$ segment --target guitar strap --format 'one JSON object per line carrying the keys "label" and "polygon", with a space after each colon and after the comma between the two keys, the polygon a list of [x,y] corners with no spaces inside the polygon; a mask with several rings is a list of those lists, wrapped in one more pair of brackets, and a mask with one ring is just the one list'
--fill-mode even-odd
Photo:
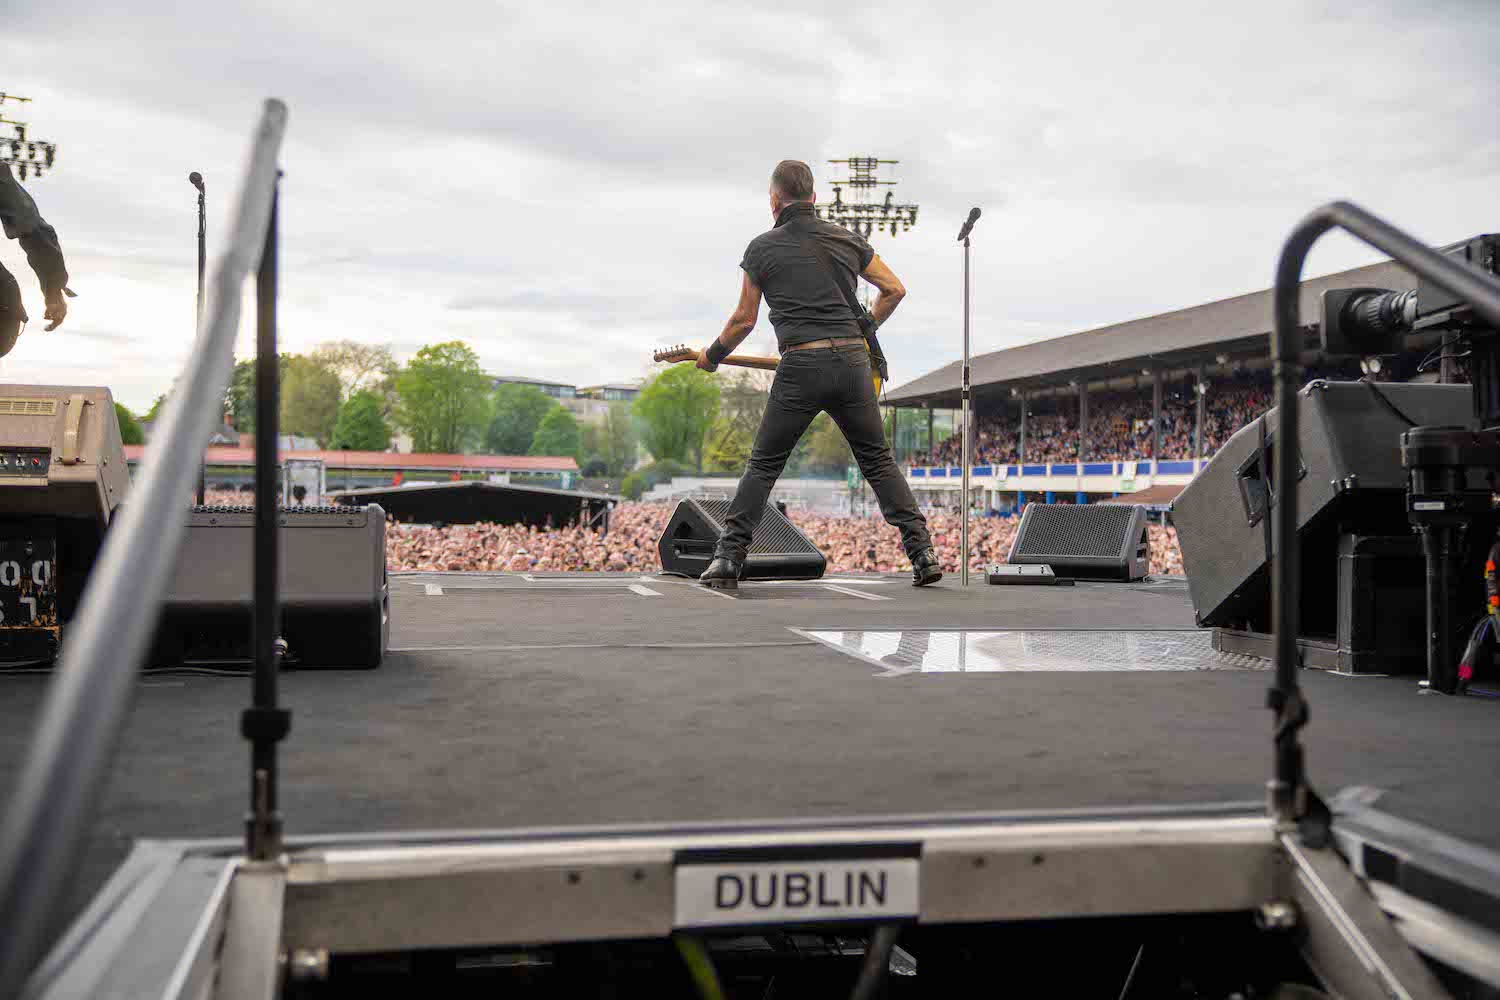
{"label": "guitar strap", "polygon": [[831,282],[836,287],[854,315],[868,346],[873,366],[883,384],[889,381],[888,364],[876,336],[877,326],[868,312],[858,300],[854,291],[840,280],[826,249],[807,233],[799,237],[802,248],[812,255]]}

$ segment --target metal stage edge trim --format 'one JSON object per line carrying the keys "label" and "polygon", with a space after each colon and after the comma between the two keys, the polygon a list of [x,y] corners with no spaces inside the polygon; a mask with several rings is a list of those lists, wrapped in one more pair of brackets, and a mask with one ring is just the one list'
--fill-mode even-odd
{"label": "metal stage edge trim", "polygon": [[[1426,996],[1424,969],[1378,913],[1390,894],[1378,898],[1328,850],[1310,851],[1279,831],[1259,802],[838,820],[812,820],[307,836],[292,839],[286,854],[272,864],[246,861],[239,840],[142,841],[35,974],[25,995],[30,1000],[76,996],[85,984],[115,983],[120,997],[186,997],[211,977],[255,980],[282,960],[268,942],[278,942],[291,968],[322,956],[434,948],[543,945],[577,941],[663,937],[678,930],[673,901],[679,866],[714,851],[746,858],[870,858],[898,847],[919,861],[919,908],[906,922],[937,924],[1175,913],[1256,912],[1293,900],[1312,925],[1325,969],[1355,997],[1398,986],[1395,995]],[[816,926],[779,919],[763,927]],[[164,939],[161,926],[184,930]]]}

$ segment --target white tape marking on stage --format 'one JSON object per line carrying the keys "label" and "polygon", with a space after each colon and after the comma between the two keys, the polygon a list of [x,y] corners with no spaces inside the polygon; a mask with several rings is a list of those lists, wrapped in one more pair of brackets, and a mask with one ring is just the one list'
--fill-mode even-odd
{"label": "white tape marking on stage", "polygon": [[919,907],[919,861],[914,858],[847,859],[843,860],[691,863],[676,866],[674,926],[686,928],[847,919],[876,919],[916,917]]}
{"label": "white tape marking on stage", "polygon": [[830,584],[824,584],[824,589],[868,600],[879,601],[892,600],[889,597],[871,593],[867,593],[841,586]]}
{"label": "white tape marking on stage", "polygon": [[429,583],[424,585],[424,590],[425,596],[443,596],[444,592],[442,586]]}
{"label": "white tape marking on stage", "polygon": [[647,597],[662,596],[661,592],[649,588],[638,583],[632,583],[627,588],[632,592]]}

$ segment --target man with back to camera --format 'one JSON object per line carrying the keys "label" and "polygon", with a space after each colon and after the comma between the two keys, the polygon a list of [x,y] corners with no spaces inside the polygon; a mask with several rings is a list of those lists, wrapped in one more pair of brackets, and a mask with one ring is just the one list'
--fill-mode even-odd
{"label": "man with back to camera", "polygon": [[819,412],[827,412],[841,430],[878,499],[885,520],[900,530],[905,551],[913,567],[913,586],[924,586],[940,580],[942,575],[925,521],[887,443],[876,396],[869,348],[847,293],[859,274],[880,292],[871,312],[876,327],[887,320],[905,294],[905,288],[864,239],[846,229],[816,218],[812,171],[804,162],[785,160],[772,173],[769,195],[775,227],[751,241],[741,263],[743,274],[739,302],[720,336],[699,355],[697,367],[710,372],[749,335],[757,322],[762,295],[766,298],[782,356],[747,467],[734,497],[712,562],[699,579],[711,588],[737,587],[748,547],[771,490],[799,439]]}
{"label": "man with back to camera", "polygon": [[[42,287],[46,304],[44,315],[49,324],[45,329],[52,330],[62,323],[67,313],[65,294],[68,276],[57,234],[41,217],[34,202],[12,177],[8,165],[0,163],[0,223],[7,238],[19,241]],[[7,269],[0,264],[0,358],[10,352],[28,318],[23,306],[19,285]]]}

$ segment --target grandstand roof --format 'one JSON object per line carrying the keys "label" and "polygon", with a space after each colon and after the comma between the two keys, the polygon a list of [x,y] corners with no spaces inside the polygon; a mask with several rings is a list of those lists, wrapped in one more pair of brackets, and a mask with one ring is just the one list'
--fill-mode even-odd
{"label": "grandstand roof", "polygon": [[[971,360],[971,382],[974,387],[989,386],[993,397],[1000,394],[996,390],[1066,382],[1070,378],[1093,380],[1138,375],[1142,368],[1183,368],[1211,362],[1216,354],[1225,353],[1241,357],[1267,354],[1271,321],[1271,293],[1270,289],[980,355]],[[1326,289],[1361,285],[1403,290],[1417,287],[1415,277],[1398,264],[1388,261],[1304,281],[1301,287],[1301,314],[1304,324],[1316,323],[1321,292]],[[885,401],[890,405],[959,407],[960,361],[955,361],[888,392]]]}
{"label": "grandstand roof", "polygon": [[[518,456],[383,452],[344,450],[287,450],[279,452],[281,460],[310,460],[323,462],[326,468],[509,472],[570,472],[579,469],[573,457],[543,456]],[[254,464],[255,449],[249,448],[215,446],[206,449],[205,463],[214,466],[249,466]],[[128,462],[138,462],[144,454],[146,446],[128,445],[123,448]]]}

